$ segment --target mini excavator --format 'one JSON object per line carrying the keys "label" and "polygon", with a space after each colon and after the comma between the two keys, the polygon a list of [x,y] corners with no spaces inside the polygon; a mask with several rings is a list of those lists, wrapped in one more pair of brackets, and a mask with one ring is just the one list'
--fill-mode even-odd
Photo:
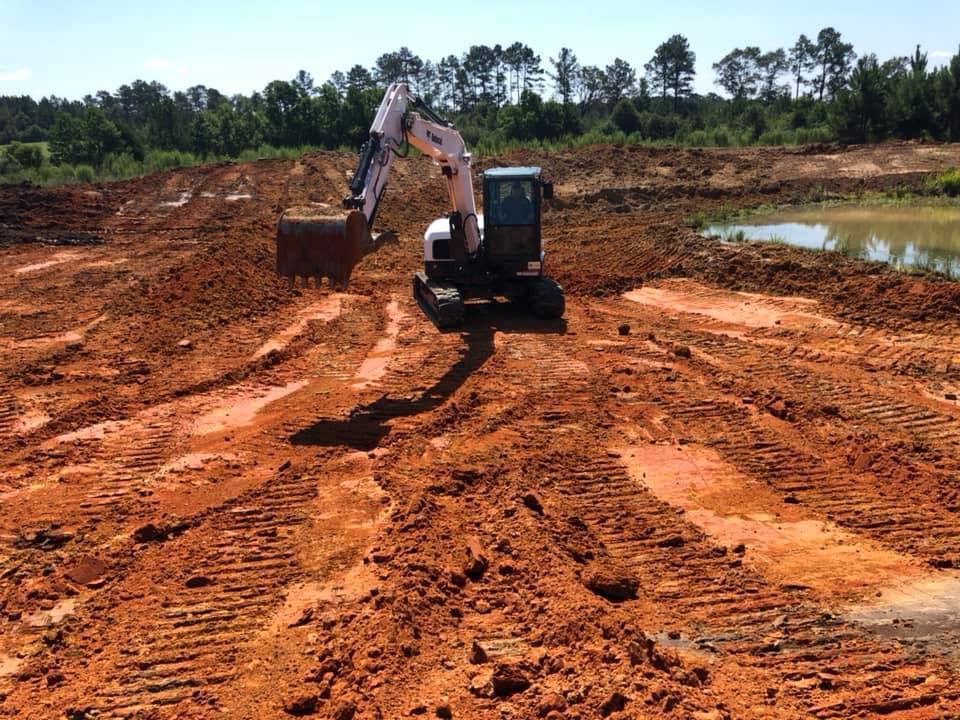
{"label": "mini excavator", "polygon": [[424,233],[424,268],[413,276],[413,296],[423,310],[440,329],[459,326],[465,319],[464,301],[502,297],[525,303],[535,316],[544,319],[560,319],[566,307],[562,286],[544,274],[541,222],[542,200],[553,198],[553,185],[543,178],[539,167],[498,167],[481,173],[484,214],[476,211],[470,155],[459,132],[411,92],[406,84],[394,83],[387,90],[370,129],[370,137],[360,150],[359,165],[340,209],[317,205],[287,209],[279,220],[277,242],[277,272],[295,282],[296,277],[313,278],[318,286],[325,276],[332,287],[347,288],[351,272],[360,259],[386,241],[386,232],[376,236],[371,233],[393,162],[411,146],[434,159],[446,181],[453,212],[432,222]]}

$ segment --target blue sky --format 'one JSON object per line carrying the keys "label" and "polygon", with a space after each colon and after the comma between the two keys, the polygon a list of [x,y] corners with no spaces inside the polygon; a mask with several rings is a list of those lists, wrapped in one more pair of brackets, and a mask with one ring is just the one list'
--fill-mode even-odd
{"label": "blue sky", "polygon": [[229,94],[260,89],[273,79],[290,79],[302,67],[322,82],[334,71],[358,63],[370,67],[380,53],[406,45],[426,60],[463,52],[470,44],[508,44],[518,39],[534,48],[546,62],[562,46],[572,47],[582,64],[605,65],[618,56],[640,69],[658,44],[674,33],[686,34],[697,57],[697,91],[717,90],[711,65],[735,46],[758,45],[765,50],[790,46],[801,32],[813,37],[824,26],[834,26],[860,53],[875,52],[882,58],[910,53],[919,42],[935,64],[943,63],[960,46],[960,3],[955,0],[803,0],[787,7],[766,1],[727,2],[692,0],[653,3],[601,0],[578,3],[504,0],[469,3],[434,2],[337,2],[285,0],[270,2],[209,2],[178,0],[146,3],[112,0],[61,1],[0,0],[0,94],[56,95],[76,99],[100,89],[112,90],[134,79],[158,80],[174,90],[201,83]]}

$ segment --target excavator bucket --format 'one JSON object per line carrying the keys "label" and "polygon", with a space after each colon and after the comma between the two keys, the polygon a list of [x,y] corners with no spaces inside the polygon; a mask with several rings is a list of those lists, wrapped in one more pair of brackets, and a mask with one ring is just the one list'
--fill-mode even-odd
{"label": "excavator bucket", "polygon": [[277,273],[289,278],[292,286],[297,276],[302,278],[305,286],[309,277],[315,278],[315,283],[318,288],[323,277],[328,277],[330,287],[347,288],[352,271],[362,257],[376,248],[365,218],[361,212],[353,210],[345,214],[328,206],[305,206],[287,209],[279,219],[277,237]]}

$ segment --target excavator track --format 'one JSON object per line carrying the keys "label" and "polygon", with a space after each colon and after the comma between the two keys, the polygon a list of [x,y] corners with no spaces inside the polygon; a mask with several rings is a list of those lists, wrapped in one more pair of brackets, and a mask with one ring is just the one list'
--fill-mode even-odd
{"label": "excavator track", "polygon": [[437,326],[442,329],[457,327],[463,323],[465,315],[463,299],[459,290],[455,285],[430,279],[421,271],[415,274],[413,280],[413,295],[420,307]]}
{"label": "excavator track", "polygon": [[553,279],[546,277],[540,277],[531,283],[528,290],[530,305],[533,312],[538,318],[550,320],[561,318],[565,311],[565,297],[562,287]]}

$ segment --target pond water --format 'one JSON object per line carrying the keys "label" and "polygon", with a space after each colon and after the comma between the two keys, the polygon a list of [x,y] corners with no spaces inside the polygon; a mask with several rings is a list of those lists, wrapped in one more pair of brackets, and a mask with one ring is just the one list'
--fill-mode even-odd
{"label": "pond water", "polygon": [[960,273],[960,206],[907,206],[895,207],[836,206],[795,208],[730,224],[710,225],[704,232],[709,236],[719,236],[725,240],[752,240],[782,242],[803,248],[843,252],[849,256],[867,260],[879,260],[904,268],[916,267],[943,272],[956,276]]}

